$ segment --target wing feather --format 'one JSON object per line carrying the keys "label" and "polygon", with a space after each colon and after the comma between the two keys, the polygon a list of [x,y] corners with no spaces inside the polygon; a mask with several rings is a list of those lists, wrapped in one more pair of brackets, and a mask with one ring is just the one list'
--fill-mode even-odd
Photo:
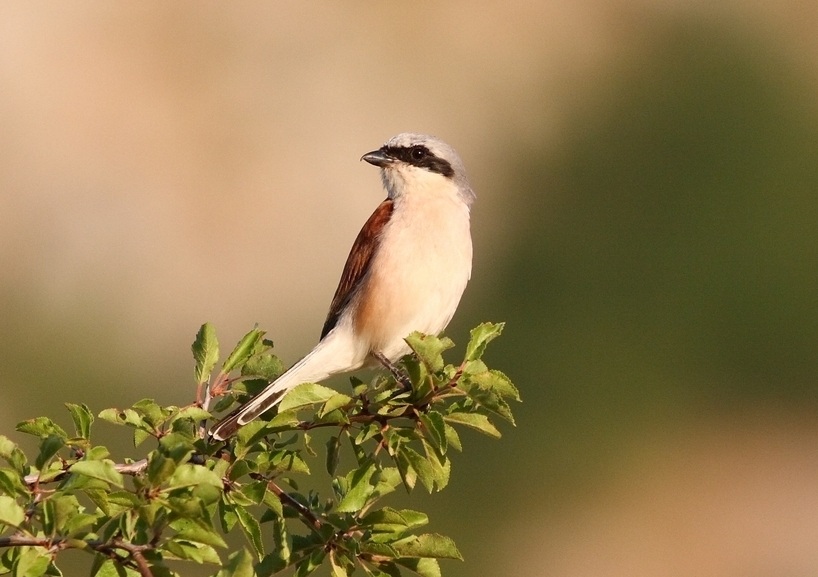
{"label": "wing feather", "polygon": [[390,199],[385,199],[376,209],[365,223],[354,242],[350,251],[321,333],[322,339],[334,328],[338,321],[342,312],[355,294],[366,274],[370,266],[379,244],[380,235],[392,216],[394,202]]}

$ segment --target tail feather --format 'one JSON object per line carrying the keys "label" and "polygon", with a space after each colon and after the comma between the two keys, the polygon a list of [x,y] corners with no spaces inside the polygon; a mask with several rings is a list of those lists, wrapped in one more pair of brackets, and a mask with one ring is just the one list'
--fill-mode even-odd
{"label": "tail feather", "polygon": [[312,351],[280,376],[255,397],[215,425],[209,433],[215,440],[225,440],[234,434],[239,429],[279,403],[288,391],[302,383],[322,381],[332,375],[358,368],[362,363],[354,358],[338,339],[339,335],[333,331],[326,336]]}

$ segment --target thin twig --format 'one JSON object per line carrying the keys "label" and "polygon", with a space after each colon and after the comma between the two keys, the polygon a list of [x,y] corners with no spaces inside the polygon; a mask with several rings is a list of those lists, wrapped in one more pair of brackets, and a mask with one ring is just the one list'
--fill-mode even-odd
{"label": "thin twig", "polygon": [[[119,540],[108,542],[93,540],[89,541],[75,540],[60,538],[37,538],[17,534],[0,538],[0,548],[28,546],[35,547],[42,547],[50,550],[54,549],[81,548],[81,546],[87,546],[100,553],[111,553],[117,550],[125,551],[130,559],[139,571],[141,577],[154,577],[151,569],[143,554],[144,551],[154,549],[149,545],[136,545],[132,543]],[[128,559],[116,557],[122,562]]]}
{"label": "thin twig", "polygon": [[384,423],[393,420],[403,418],[411,418],[416,408],[412,405],[407,405],[404,411],[395,415],[386,415],[370,413],[361,413],[347,417],[350,423],[328,422],[300,421],[293,425],[301,430],[310,430],[316,428],[320,428],[337,426],[344,427],[352,423],[363,424],[368,424],[374,422]]}
{"label": "thin twig", "polygon": [[116,540],[111,546],[112,548],[126,550],[136,565],[139,572],[142,577],[153,577],[153,574],[148,563],[143,554],[144,550],[153,549],[149,546],[141,546],[119,540]]}
{"label": "thin twig", "polygon": [[465,360],[458,368],[453,376],[448,383],[448,387],[455,388],[459,383],[459,381],[462,376],[466,366],[467,362]]}
{"label": "thin twig", "polygon": [[125,464],[115,464],[114,466],[116,470],[122,474],[134,476],[144,472],[147,467],[148,463],[147,459],[143,459],[133,463]]}
{"label": "thin twig", "polygon": [[296,510],[301,516],[304,523],[311,528],[317,531],[323,526],[323,522],[313,513],[311,509],[299,502],[293,497],[286,492],[273,481],[268,481],[268,488],[285,504]]}
{"label": "thin twig", "polygon": [[[141,473],[146,469],[148,464],[147,459],[143,459],[132,463],[118,463],[114,465],[115,470],[122,474],[126,475],[135,476]],[[25,476],[23,480],[29,486],[35,486],[36,491],[38,485],[46,482],[51,483],[60,481],[66,477],[69,473],[69,469],[65,469],[47,481],[43,481],[39,478],[41,473],[36,473]]]}

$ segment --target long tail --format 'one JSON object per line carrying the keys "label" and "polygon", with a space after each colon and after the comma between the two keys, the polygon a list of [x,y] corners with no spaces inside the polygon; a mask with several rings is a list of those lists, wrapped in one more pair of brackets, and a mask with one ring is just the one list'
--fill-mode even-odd
{"label": "long tail", "polygon": [[356,361],[355,356],[346,343],[345,334],[332,331],[321,340],[313,350],[270,384],[255,397],[228,416],[214,425],[210,432],[211,437],[217,440],[225,440],[234,434],[239,429],[279,403],[287,392],[302,383],[322,381],[332,375],[356,369],[361,365],[362,361]]}

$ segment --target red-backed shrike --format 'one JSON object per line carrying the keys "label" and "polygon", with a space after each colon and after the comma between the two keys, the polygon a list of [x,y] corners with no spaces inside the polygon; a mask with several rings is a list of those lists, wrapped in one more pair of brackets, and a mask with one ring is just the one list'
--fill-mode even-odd
{"label": "red-backed shrike", "polygon": [[377,362],[390,366],[410,350],[404,339],[414,331],[437,335],[449,324],[471,274],[472,248],[470,229],[470,208],[475,198],[460,158],[453,148],[435,137],[405,132],[392,138],[379,149],[363,155],[362,159],[380,168],[387,197],[367,220],[353,244],[323,327],[320,340],[314,349],[247,403],[212,428],[211,435],[218,440],[227,439],[243,426],[277,404],[287,391],[302,383],[321,381],[332,375],[353,370]]}

